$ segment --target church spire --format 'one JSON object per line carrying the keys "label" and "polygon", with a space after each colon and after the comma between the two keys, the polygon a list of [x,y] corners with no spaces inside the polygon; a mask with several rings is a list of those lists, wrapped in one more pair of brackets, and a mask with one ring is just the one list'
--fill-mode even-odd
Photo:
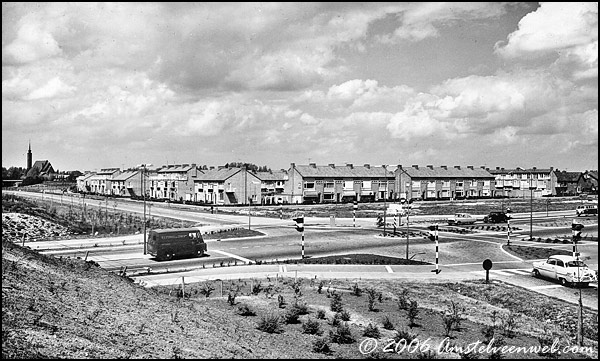
{"label": "church spire", "polygon": [[29,171],[32,167],[32,156],[30,140],[29,141],[29,148],[27,154],[27,166],[26,171]]}

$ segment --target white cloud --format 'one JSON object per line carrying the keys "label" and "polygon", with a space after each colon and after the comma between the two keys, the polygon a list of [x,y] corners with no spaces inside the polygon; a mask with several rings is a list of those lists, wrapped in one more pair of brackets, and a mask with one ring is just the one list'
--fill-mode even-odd
{"label": "white cloud", "polygon": [[25,16],[17,33],[17,37],[11,42],[3,48],[3,61],[6,56],[18,63],[27,63],[60,55],[62,51],[51,33],[43,28],[42,24],[38,23],[36,18]]}
{"label": "white cloud", "polygon": [[519,24],[518,29],[508,36],[508,41],[504,46],[501,42],[496,45],[496,51],[503,56],[509,58],[540,54],[580,46],[585,46],[597,40],[598,36],[598,3],[592,2],[583,3],[569,2],[541,3],[538,9],[522,18]]}
{"label": "white cloud", "polygon": [[54,77],[48,81],[45,85],[31,92],[31,93],[24,97],[25,100],[33,100],[47,98],[53,98],[59,96],[67,96],[73,94],[76,89],[74,86],[68,85],[61,81],[60,77]]}

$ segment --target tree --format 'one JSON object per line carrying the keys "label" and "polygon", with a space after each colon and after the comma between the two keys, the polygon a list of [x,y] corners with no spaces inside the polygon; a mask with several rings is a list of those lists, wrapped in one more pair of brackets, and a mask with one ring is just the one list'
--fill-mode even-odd
{"label": "tree", "polygon": [[69,172],[67,179],[68,182],[75,182],[77,178],[78,177],[82,175],[83,175],[83,173],[77,170]]}

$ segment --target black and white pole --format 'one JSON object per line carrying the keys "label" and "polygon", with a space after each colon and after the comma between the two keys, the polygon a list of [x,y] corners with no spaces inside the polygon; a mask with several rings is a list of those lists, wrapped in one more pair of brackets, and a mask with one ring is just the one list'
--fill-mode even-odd
{"label": "black and white pole", "polygon": [[508,218],[507,221],[507,246],[510,246],[510,235],[511,231],[510,226],[510,218]]}
{"label": "black and white pole", "polygon": [[356,212],[358,208],[358,203],[355,199],[353,207],[353,227],[356,227]]}
{"label": "black and white pole", "polygon": [[305,257],[304,248],[304,218],[303,216],[292,219],[296,222],[296,229],[297,231],[302,233],[301,238],[301,245],[302,259],[306,258]]}
{"label": "black and white pole", "polygon": [[581,239],[581,234],[584,227],[584,225],[575,220],[573,220],[572,225],[572,232],[573,252],[573,257],[578,257],[577,246],[578,241]]}
{"label": "black and white pole", "polygon": [[397,219],[397,211],[394,212],[393,221],[393,234],[395,237],[396,233]]}
{"label": "black and white pole", "polygon": [[435,241],[435,252],[436,264],[435,262],[436,268],[430,272],[436,272],[434,273],[438,274],[442,271],[439,270],[439,253],[438,232],[438,226],[439,225],[435,224],[429,227],[429,229],[433,232],[429,237],[430,239]]}
{"label": "black and white pole", "polygon": [[280,219],[284,218],[283,217],[283,208],[281,203],[280,202],[279,213]]}

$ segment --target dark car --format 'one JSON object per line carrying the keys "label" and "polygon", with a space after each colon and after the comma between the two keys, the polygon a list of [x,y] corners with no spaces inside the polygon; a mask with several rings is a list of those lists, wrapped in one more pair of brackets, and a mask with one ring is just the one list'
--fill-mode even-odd
{"label": "dark car", "polygon": [[506,222],[510,218],[509,217],[505,212],[497,211],[493,211],[483,218],[484,223],[502,223]]}

